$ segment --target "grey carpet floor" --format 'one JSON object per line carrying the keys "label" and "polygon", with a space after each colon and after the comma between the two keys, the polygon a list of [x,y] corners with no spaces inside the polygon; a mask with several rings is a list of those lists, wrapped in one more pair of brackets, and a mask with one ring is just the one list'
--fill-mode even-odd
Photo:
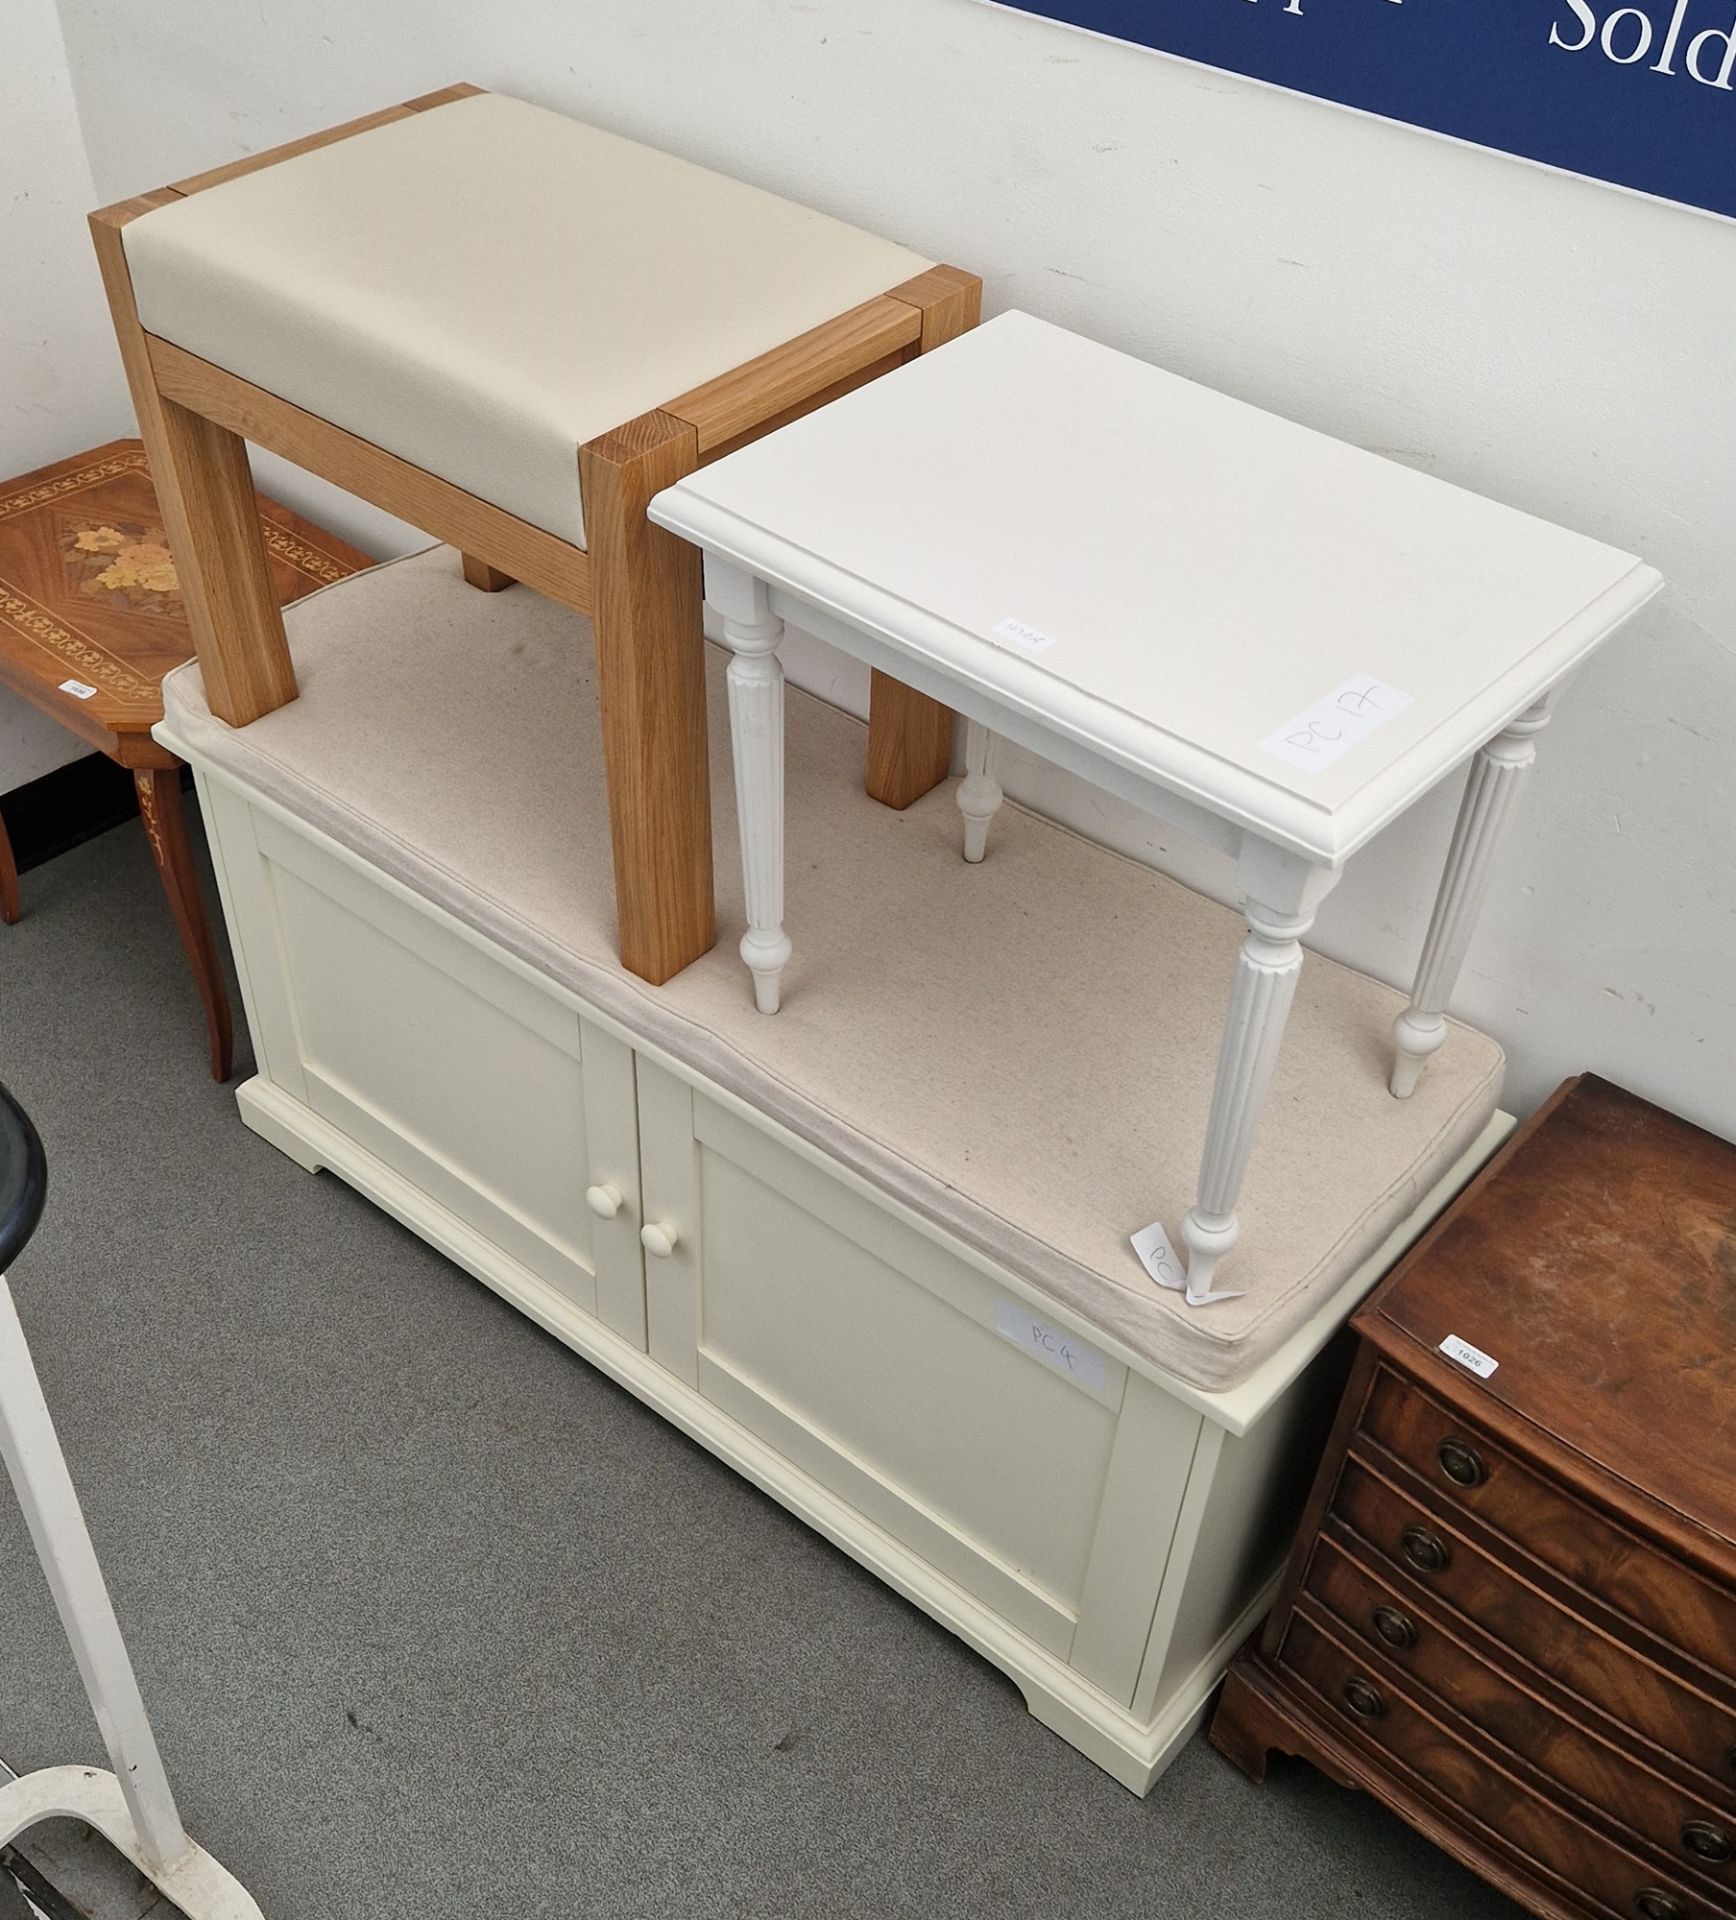
{"label": "grey carpet floor", "polygon": [[[13,1282],[190,1828],[249,1886],[271,1920],[439,1920],[439,1916],[1183,1916],[1503,1919],[1517,1911],[1378,1809],[1291,1762],[1256,1789],[1198,1738],[1142,1803],[1029,1718],[1013,1686],[919,1613],[330,1176],[309,1177],[241,1127],[229,1092],[208,1081],[198,1011],[136,824],[25,875],[26,919],[0,931],[0,1070],[38,1121],[50,1157],[50,1208]],[[101,1758],[101,1749],[13,1502],[0,1502],[0,1751],[16,1768]]]}

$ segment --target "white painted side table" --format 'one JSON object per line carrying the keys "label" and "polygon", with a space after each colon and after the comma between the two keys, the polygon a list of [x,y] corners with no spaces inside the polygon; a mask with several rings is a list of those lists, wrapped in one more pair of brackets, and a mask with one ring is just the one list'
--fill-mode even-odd
{"label": "white painted side table", "polygon": [[994,736],[1010,738],[1234,857],[1248,929],[1236,966],[1195,1201],[1181,1224],[1189,1303],[1235,1296],[1213,1288],[1213,1271],[1238,1238],[1237,1201],[1315,912],[1351,854],[1459,765],[1472,769],[1409,1006],[1396,1023],[1392,1093],[1405,1097],[1445,1035],[1444,1013],[1554,689],[1662,585],[1656,572],[1631,556],[1353,448],[1020,313],[1013,313],[690,476],[653,499],[650,517],[704,549],[706,591],[733,654],[728,678],[749,928],[741,944],[761,1011],[774,1014],[791,945],[783,923],[782,672],[777,655],[786,619],[956,708],[966,718],[965,859],[980,860],[1000,793],[991,762]]}

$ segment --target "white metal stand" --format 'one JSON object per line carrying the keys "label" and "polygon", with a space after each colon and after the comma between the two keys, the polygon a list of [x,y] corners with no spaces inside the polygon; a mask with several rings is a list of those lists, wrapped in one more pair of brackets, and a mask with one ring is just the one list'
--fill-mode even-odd
{"label": "white metal stand", "polygon": [[114,1769],[111,1773],[76,1765],[42,1769],[0,1787],[0,1846],[49,1817],[74,1817],[97,1829],[192,1920],[262,1920],[259,1908],[241,1885],[188,1837],[180,1820],[118,1624],[6,1280],[0,1275],[0,1448]]}

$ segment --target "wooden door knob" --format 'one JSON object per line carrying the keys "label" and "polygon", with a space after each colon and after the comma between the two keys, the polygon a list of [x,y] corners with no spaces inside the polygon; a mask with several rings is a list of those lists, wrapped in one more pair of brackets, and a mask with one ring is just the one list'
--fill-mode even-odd
{"label": "wooden door knob", "polygon": [[640,1237],[642,1245],[647,1252],[657,1258],[667,1258],[672,1255],[679,1241],[679,1234],[675,1226],[665,1223],[647,1223],[641,1230]]}
{"label": "wooden door knob", "polygon": [[607,1182],[589,1186],[585,1196],[587,1205],[592,1213],[600,1219],[609,1220],[617,1216],[621,1208],[623,1196],[617,1187]]}

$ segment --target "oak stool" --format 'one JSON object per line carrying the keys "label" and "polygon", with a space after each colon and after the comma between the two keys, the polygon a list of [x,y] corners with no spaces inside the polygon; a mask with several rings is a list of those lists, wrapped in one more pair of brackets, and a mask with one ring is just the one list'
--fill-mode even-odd
{"label": "oak stool", "polygon": [[1629,555],[1322,436],[1021,313],[1006,313],[927,359],[680,482],[652,501],[651,517],[704,549],[706,592],[732,654],[729,689],[749,927],[741,944],[762,1012],[776,1012],[791,947],[783,923],[782,672],[776,655],[786,619],[963,712],[968,724],[965,859],[979,859],[999,791],[990,763],[990,734],[1003,735],[1233,857],[1247,923],[1224,1027],[1196,1197],[1180,1225],[1187,1267],[1146,1227],[1137,1242],[1152,1277],[1199,1305],[1218,1298],[1212,1271],[1239,1237],[1236,1207],[1315,913],[1351,855],[1450,772],[1470,764],[1465,796],[1410,1005],[1397,1017],[1392,1092],[1407,1096],[1435,1047],[1498,844],[1558,683],[1660,587],[1660,576]]}
{"label": "oak stool", "polygon": [[[657,984],[705,952],[715,940],[698,561],[688,548],[645,522],[648,498],[702,462],[972,327],[979,311],[979,281],[846,224],[623,138],[510,98],[458,85],[94,213],[93,232],[213,711],[238,728],[294,699],[297,684],[259,546],[244,442],[250,438],[461,549],[466,579],[490,592],[519,581],[594,618],[622,962]],[[868,789],[887,805],[905,806],[946,776],[952,715],[930,699],[883,678],[875,684]]]}

